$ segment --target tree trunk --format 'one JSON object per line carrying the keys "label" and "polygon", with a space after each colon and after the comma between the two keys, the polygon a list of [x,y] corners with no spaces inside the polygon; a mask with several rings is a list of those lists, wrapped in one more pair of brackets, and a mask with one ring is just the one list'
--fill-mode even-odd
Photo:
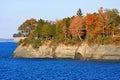
{"label": "tree trunk", "polygon": [[78,36],[80,40],[81,42],[82,40],[82,39],[78,33]]}

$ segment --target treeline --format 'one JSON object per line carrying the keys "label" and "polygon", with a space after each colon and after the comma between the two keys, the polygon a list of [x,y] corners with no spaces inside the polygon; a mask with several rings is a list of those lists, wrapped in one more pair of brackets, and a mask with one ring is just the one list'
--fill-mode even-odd
{"label": "treeline", "polygon": [[97,13],[88,13],[84,16],[83,17],[81,9],[78,9],[77,14],[76,16],[75,16],[64,18],[61,20],[57,20],[53,22],[54,21],[46,21],[42,19],[38,20],[32,18],[28,20],[26,20],[23,24],[19,26],[18,30],[20,35],[27,37],[19,42],[26,46],[30,44],[35,48],[37,48],[45,41],[49,40],[57,44],[57,43],[72,44],[76,44],[80,43],[84,41],[88,43],[89,44],[120,44],[120,18],[119,11],[116,9],[104,9],[101,7],[98,11]]}

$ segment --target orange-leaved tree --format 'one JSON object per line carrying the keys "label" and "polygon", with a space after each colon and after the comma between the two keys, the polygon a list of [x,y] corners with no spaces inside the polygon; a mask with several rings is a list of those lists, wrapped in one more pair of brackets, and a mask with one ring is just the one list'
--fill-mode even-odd
{"label": "orange-leaved tree", "polygon": [[82,31],[82,30],[85,26],[84,25],[84,18],[81,16],[77,16],[75,17],[74,17],[69,27],[70,34],[74,37],[79,37],[80,40],[82,40],[81,36],[85,35],[84,34]]}
{"label": "orange-leaved tree", "polygon": [[86,27],[87,35],[87,39],[91,39],[94,38],[97,34],[96,35],[95,30],[97,23],[97,15],[93,14],[90,14],[90,13],[86,15],[85,18]]}

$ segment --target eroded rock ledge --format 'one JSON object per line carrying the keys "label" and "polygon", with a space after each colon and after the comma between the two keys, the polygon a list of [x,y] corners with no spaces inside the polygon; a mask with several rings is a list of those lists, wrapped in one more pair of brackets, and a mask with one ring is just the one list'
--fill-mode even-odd
{"label": "eroded rock ledge", "polygon": [[65,58],[80,59],[96,59],[111,60],[119,60],[120,58],[120,44],[119,46],[111,45],[99,45],[89,46],[86,44],[82,44],[79,46],[74,46],[59,44],[61,45],[56,46],[58,47],[53,46],[49,47],[50,46],[44,45],[40,46],[40,48],[36,50],[37,49],[33,49],[30,45],[29,47],[18,46],[14,52],[14,53],[13,57],[26,58]]}

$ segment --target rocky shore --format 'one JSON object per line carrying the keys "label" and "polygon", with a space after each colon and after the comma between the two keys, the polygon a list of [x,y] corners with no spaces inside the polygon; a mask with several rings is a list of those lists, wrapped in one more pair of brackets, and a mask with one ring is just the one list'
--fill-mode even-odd
{"label": "rocky shore", "polygon": [[14,52],[14,53],[13,57],[18,58],[64,58],[79,59],[88,59],[103,60],[119,60],[120,58],[120,44],[119,46],[111,45],[99,45],[89,46],[86,44],[82,44],[79,46],[73,45],[75,46],[67,45],[68,46],[61,44],[59,45],[55,47],[56,46],[51,46],[51,47],[47,45],[43,45],[38,48],[39,49],[34,49],[30,46],[28,47],[18,46]]}

